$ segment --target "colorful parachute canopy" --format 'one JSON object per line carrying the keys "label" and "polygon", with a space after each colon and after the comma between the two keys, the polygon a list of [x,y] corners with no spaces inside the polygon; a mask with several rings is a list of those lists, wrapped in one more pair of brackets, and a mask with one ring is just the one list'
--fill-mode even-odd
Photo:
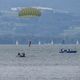
{"label": "colorful parachute canopy", "polygon": [[37,16],[41,16],[41,11],[39,9],[33,8],[25,8],[21,10],[20,10],[18,15],[21,17],[30,17]]}

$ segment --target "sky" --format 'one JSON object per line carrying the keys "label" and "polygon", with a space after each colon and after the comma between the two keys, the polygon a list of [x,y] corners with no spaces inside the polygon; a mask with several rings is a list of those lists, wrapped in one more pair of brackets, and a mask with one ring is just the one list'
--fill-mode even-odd
{"label": "sky", "polygon": [[53,8],[58,10],[67,11],[72,12],[70,13],[80,14],[80,0],[0,0],[0,10],[4,9],[8,9],[12,7],[23,7],[36,6],[40,6]]}

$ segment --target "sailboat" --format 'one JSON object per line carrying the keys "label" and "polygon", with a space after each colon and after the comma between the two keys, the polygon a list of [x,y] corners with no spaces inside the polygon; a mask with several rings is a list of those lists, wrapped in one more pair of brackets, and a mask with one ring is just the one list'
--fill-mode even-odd
{"label": "sailboat", "polygon": [[16,45],[19,45],[19,43],[20,42],[16,41]]}
{"label": "sailboat", "polygon": [[53,45],[53,39],[51,42],[51,45]]}

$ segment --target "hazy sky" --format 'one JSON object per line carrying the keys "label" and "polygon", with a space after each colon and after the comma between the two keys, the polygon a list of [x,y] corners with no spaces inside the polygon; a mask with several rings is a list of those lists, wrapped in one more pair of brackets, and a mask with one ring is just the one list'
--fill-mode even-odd
{"label": "hazy sky", "polygon": [[55,9],[69,11],[75,13],[80,14],[80,0],[0,0],[0,9],[5,9],[13,7],[26,6],[26,7],[29,6],[40,6],[51,7]]}

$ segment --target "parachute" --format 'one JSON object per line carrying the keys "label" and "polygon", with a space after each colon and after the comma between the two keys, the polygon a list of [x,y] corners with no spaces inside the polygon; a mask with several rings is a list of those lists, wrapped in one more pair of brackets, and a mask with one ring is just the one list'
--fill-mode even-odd
{"label": "parachute", "polygon": [[18,15],[21,17],[32,17],[37,16],[41,16],[41,10],[36,8],[24,8],[20,10]]}

